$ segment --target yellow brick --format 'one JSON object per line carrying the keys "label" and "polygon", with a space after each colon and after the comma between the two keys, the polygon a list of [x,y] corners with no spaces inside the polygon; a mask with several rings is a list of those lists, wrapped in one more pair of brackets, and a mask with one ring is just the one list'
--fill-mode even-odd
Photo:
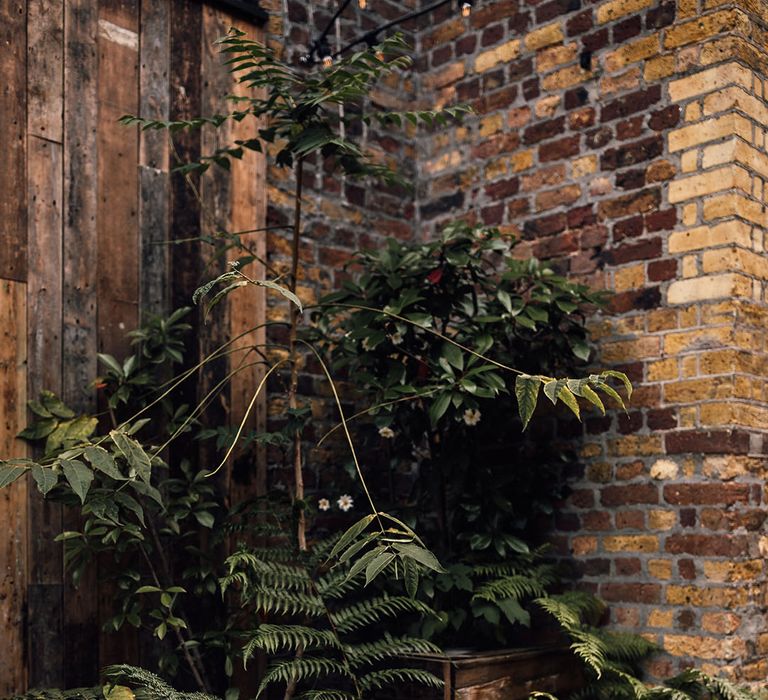
{"label": "yellow brick", "polygon": [[704,169],[730,162],[734,160],[735,142],[734,138],[729,140],[709,146],[704,148],[702,154],[702,165]]}
{"label": "yellow brick", "polygon": [[600,95],[605,96],[615,92],[626,91],[632,90],[639,85],[640,77],[640,71],[639,67],[634,67],[616,76],[606,76],[600,79]]}
{"label": "yellow brick", "polygon": [[529,50],[535,50],[559,43],[564,40],[564,36],[561,23],[558,21],[545,26],[531,32],[525,37],[525,47]]}
{"label": "yellow brick", "polygon": [[697,204],[693,203],[689,204],[685,204],[683,208],[682,223],[687,226],[691,226],[698,222],[698,209]]}
{"label": "yellow brick", "polygon": [[728,62],[707,70],[698,72],[693,75],[673,81],[669,85],[669,93],[672,101],[678,102],[693,96],[713,92],[726,86],[736,84],[751,90],[752,80],[751,71],[740,64],[735,62]]}
{"label": "yellow brick", "polygon": [[733,392],[733,382],[727,378],[711,378],[687,380],[663,384],[663,391],[664,401],[671,404],[693,403],[704,400],[718,398],[725,398]]}
{"label": "yellow brick", "polygon": [[571,164],[572,170],[572,176],[574,179],[582,177],[596,172],[598,164],[598,159],[596,155],[588,155],[573,160]]}
{"label": "yellow brick", "polygon": [[681,159],[681,169],[683,173],[691,173],[698,170],[698,150],[692,149],[682,154]]}
{"label": "yellow brick", "polygon": [[629,535],[625,536],[608,536],[603,539],[603,547],[606,552],[622,552],[626,551],[633,552],[653,552],[658,551],[659,547],[658,537],[647,535]]}
{"label": "yellow brick", "polygon": [[479,130],[480,137],[487,137],[503,129],[504,123],[503,117],[501,113],[496,113],[484,118],[480,121]]}
{"label": "yellow brick", "polygon": [[555,90],[567,88],[590,79],[594,74],[590,71],[582,69],[580,65],[573,65],[554,72],[541,79],[542,87],[546,90]]}
{"label": "yellow brick", "polygon": [[666,29],[664,44],[665,48],[673,48],[697,42],[723,32],[733,30],[736,24],[739,13],[732,10],[718,12],[700,17],[692,21],[676,24]]}
{"label": "yellow brick", "polygon": [[425,169],[430,173],[436,173],[459,165],[462,161],[461,153],[458,151],[453,151],[429,160],[425,165]]}
{"label": "yellow brick", "polygon": [[650,529],[655,530],[670,530],[676,525],[677,519],[676,511],[672,510],[651,510],[648,514],[648,524]]}
{"label": "yellow brick", "polygon": [[658,337],[645,336],[635,340],[619,341],[605,343],[603,347],[602,358],[603,362],[610,364],[625,362],[633,359],[636,360],[659,356],[660,344]]}
{"label": "yellow brick", "polygon": [[638,39],[624,45],[620,48],[606,55],[604,64],[607,71],[613,72],[621,69],[625,66],[632,63],[655,56],[659,53],[659,35],[655,34],[650,36]]}
{"label": "yellow brick", "polygon": [[697,277],[699,275],[698,260],[698,256],[694,255],[687,255],[683,257],[682,264],[682,277],[685,278]]}
{"label": "yellow brick", "polygon": [[642,288],[645,283],[645,265],[641,263],[633,266],[621,268],[615,271],[614,276],[614,288],[616,292],[620,292],[629,290]]}
{"label": "yellow brick", "polygon": [[677,328],[677,314],[675,310],[671,309],[657,309],[645,314],[646,323],[648,332],[655,332]]}
{"label": "yellow brick", "polygon": [[690,122],[698,121],[702,115],[702,110],[701,106],[699,102],[692,102],[687,105],[684,113],[685,121]]}
{"label": "yellow brick", "polygon": [[752,135],[752,124],[744,117],[737,114],[728,114],[718,117],[709,119],[705,121],[680,128],[669,133],[668,139],[669,147],[671,152],[687,149],[700,144],[726,137],[737,135],[749,141]]}
{"label": "yellow brick", "polygon": [[698,411],[697,407],[684,407],[679,410],[679,426],[682,428],[690,428],[698,426]]}
{"label": "yellow brick", "polygon": [[526,151],[519,151],[513,154],[510,161],[513,172],[518,172],[526,169],[532,167],[534,159],[534,155],[532,150],[528,150]]}
{"label": "yellow brick", "polygon": [[569,63],[574,60],[578,54],[578,46],[575,42],[567,45],[553,46],[538,52],[536,58],[536,68],[538,73],[545,73],[556,67]]}
{"label": "yellow brick", "polygon": [[571,548],[574,555],[579,556],[595,552],[597,548],[597,538],[589,536],[581,536],[577,537],[574,537],[571,542]]}
{"label": "yellow brick", "polygon": [[[667,580],[672,578],[672,562],[668,560],[655,559],[648,562],[648,571],[649,575],[656,579]],[[672,627],[672,611],[666,611],[662,614],[661,611],[653,611],[649,617],[649,625],[659,627]],[[660,614],[654,618],[654,613]]]}
{"label": "yellow brick", "polygon": [[761,459],[732,455],[726,456],[713,456],[705,458],[702,468],[702,474],[713,479],[730,480],[751,474],[761,474],[764,470],[764,465]]}
{"label": "yellow brick", "polygon": [[698,13],[698,0],[678,0],[677,7],[677,16],[680,18],[695,17]]}
{"label": "yellow brick", "polygon": [[751,228],[746,224],[739,221],[730,221],[711,226],[702,226],[684,231],[673,232],[668,239],[669,253],[678,253],[693,250],[697,250],[725,245],[730,243],[746,247],[750,245],[751,239]]}
{"label": "yellow brick", "polygon": [[550,95],[552,96],[545,97],[537,102],[535,108],[535,113],[538,118],[551,117],[555,113],[560,103],[560,96],[556,95]]}
{"label": "yellow brick", "polygon": [[647,61],[644,66],[644,72],[643,76],[645,80],[650,82],[662,79],[672,75],[675,71],[675,55],[671,54],[672,55],[658,56]]}
{"label": "yellow brick", "polygon": [[698,358],[694,355],[682,357],[682,369],[681,373],[683,378],[689,378],[699,376],[698,363]]}
{"label": "yellow brick", "polygon": [[665,359],[647,364],[647,381],[652,382],[656,382],[678,378],[678,365],[676,357]]}
{"label": "yellow brick", "polygon": [[705,576],[712,581],[721,582],[741,581],[754,579],[758,577],[762,574],[764,565],[762,559],[757,559],[743,562],[723,561],[704,561],[703,565]]}
{"label": "yellow brick", "polygon": [[648,627],[674,627],[674,611],[670,610],[665,610],[655,609],[650,612],[648,618]]}
{"label": "yellow brick", "polygon": [[611,0],[608,2],[604,3],[597,8],[597,22],[601,24],[613,21],[626,15],[634,13],[653,4],[652,0]]}
{"label": "yellow brick", "polygon": [[727,659],[734,659],[746,655],[747,651],[746,641],[740,638],[732,638],[708,637],[689,635],[668,635],[664,635],[663,649],[671,655],[681,657],[691,657],[703,659],[716,659],[720,661]]}
{"label": "yellow brick", "polygon": [[761,226],[766,226],[768,222],[768,217],[761,204],[738,193],[727,194],[710,197],[703,201],[703,217],[705,221],[734,216],[738,216]]}
{"label": "yellow brick", "polygon": [[736,296],[750,298],[752,294],[752,285],[750,279],[741,275],[729,273],[676,281],[672,282],[668,290],[667,300],[669,304],[686,304],[709,299],[726,298]]}
{"label": "yellow brick", "polygon": [[696,330],[665,334],[664,339],[664,354],[669,355],[676,355],[683,352],[727,346],[733,343],[733,329],[729,327],[710,327]]}
{"label": "yellow brick", "polygon": [[750,593],[745,587],[733,588],[716,588],[710,587],[700,588],[693,586],[668,585],[666,589],[666,601],[673,605],[692,605],[698,607],[708,607],[731,608],[746,604],[750,597]]}
{"label": "yellow brick", "polygon": [[743,272],[761,279],[768,279],[768,258],[740,248],[732,247],[708,251],[705,251],[702,257],[702,269],[705,274],[724,271],[736,271]]}
{"label": "yellow brick", "polygon": [[668,196],[671,203],[675,203],[694,198],[699,197],[734,188],[740,189],[747,194],[751,194],[752,186],[751,174],[744,168],[731,164],[719,168],[674,181],[670,183]]}
{"label": "yellow brick", "polygon": [[740,616],[730,612],[718,612],[716,613],[704,613],[701,618],[702,628],[706,631],[721,634],[730,634],[736,631],[742,622]]}
{"label": "yellow brick", "polygon": [[[614,456],[630,456],[634,457],[645,456],[652,456],[663,453],[661,438],[659,435],[642,436],[634,435],[630,435],[609,441],[609,453]],[[633,394],[633,403],[638,403]]]}
{"label": "yellow brick", "polygon": [[475,60],[475,70],[480,73],[489,70],[498,64],[508,62],[518,57],[520,53],[520,39],[514,39],[491,50],[480,53]]}
{"label": "yellow brick", "polygon": [[508,173],[509,159],[508,157],[504,157],[492,161],[487,164],[484,172],[484,176],[487,181],[491,181]]}

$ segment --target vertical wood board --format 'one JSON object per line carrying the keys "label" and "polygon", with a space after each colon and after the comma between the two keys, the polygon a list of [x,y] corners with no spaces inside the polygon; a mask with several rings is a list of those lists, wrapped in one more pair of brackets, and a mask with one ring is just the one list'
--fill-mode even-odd
{"label": "vertical wood board", "polygon": [[0,64],[0,147],[4,156],[3,166],[0,170],[0,214],[0,278],[26,281],[26,250],[27,230],[25,172],[26,148],[26,0],[0,0]]}
{"label": "vertical wood board", "polygon": [[[27,553],[26,531],[27,523],[27,478],[23,478],[0,491],[0,522],[3,526],[3,536],[0,540],[0,627],[3,631],[0,658],[0,697],[8,697],[26,686],[25,622]],[[25,444],[14,436],[24,427],[26,416],[26,291],[24,283],[0,280],[0,408],[0,453],[4,458],[26,456]]]}

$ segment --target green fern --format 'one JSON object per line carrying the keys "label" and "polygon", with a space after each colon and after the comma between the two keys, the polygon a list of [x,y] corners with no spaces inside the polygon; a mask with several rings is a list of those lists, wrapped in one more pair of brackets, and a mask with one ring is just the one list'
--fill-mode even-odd
{"label": "green fern", "polygon": [[405,682],[437,687],[443,682],[423,670],[398,667],[398,659],[405,656],[440,652],[434,644],[416,637],[395,637],[378,630],[384,620],[404,615],[434,615],[428,606],[413,598],[378,592],[365,586],[365,571],[351,572],[348,562],[330,568],[327,561],[340,537],[318,540],[308,552],[295,552],[285,536],[282,541],[274,538],[270,547],[256,549],[243,546],[227,559],[227,575],[221,581],[221,589],[237,596],[246,618],[263,620],[258,627],[244,634],[243,660],[245,664],[259,650],[270,656],[270,663],[256,697],[262,696],[272,685],[295,686],[295,697],[310,700],[357,700],[384,686]]}

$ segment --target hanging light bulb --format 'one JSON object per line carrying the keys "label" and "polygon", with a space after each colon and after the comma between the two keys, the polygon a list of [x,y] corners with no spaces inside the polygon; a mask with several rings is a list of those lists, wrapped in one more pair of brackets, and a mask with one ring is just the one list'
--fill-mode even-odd
{"label": "hanging light bulb", "polygon": [[461,15],[465,18],[470,16],[472,8],[472,4],[466,1],[461,4]]}
{"label": "hanging light bulb", "polygon": [[375,55],[378,60],[383,62],[385,59],[385,55],[382,49],[377,49],[375,53]]}
{"label": "hanging light bulb", "polygon": [[360,9],[362,10],[366,10],[368,4],[367,0],[358,0],[358,4]]}

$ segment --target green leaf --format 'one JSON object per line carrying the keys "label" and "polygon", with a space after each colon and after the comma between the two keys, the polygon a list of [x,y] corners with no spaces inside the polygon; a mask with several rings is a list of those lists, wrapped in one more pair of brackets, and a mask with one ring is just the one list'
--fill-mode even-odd
{"label": "green leaf", "polygon": [[298,307],[299,311],[302,312],[303,308],[301,301],[294,293],[287,288],[272,281],[268,280],[255,280],[256,285],[272,289],[277,291]]}
{"label": "green leaf", "polygon": [[375,557],[367,564],[365,572],[365,584],[366,586],[372,581],[394,561],[396,554],[389,551],[383,551]]}
{"label": "green leaf", "polygon": [[215,522],[215,518],[210,512],[206,511],[194,511],[193,514],[198,523],[202,526],[210,529],[214,526]]}
{"label": "green leaf", "polygon": [[102,448],[97,446],[90,446],[84,449],[85,456],[94,468],[112,478],[116,480],[124,480],[126,479],[118,469],[114,459],[111,454]]}
{"label": "green leaf", "polygon": [[610,385],[598,379],[592,383],[595,387],[610,397],[626,412],[626,408],[623,399]]}
{"label": "green leaf", "polygon": [[355,523],[351,527],[347,529],[332,549],[328,557],[329,560],[335,558],[339,553],[350,545],[370,524],[375,518],[376,514],[369,514]]}
{"label": "green leaf", "polygon": [[444,392],[437,397],[431,404],[429,410],[429,416],[431,424],[434,428],[447,410],[451,400],[451,392]]}
{"label": "green leaf", "polygon": [[396,543],[392,546],[406,558],[415,560],[427,568],[439,573],[445,573],[447,572],[432,552],[415,544],[407,543]]}
{"label": "green leaf", "polygon": [[379,546],[367,552],[354,563],[347,574],[347,580],[351,580],[367,567],[368,563],[374,559],[382,553],[386,551],[386,547],[382,546]]}
{"label": "green leaf", "polygon": [[162,589],[156,586],[150,585],[144,585],[135,590],[135,594],[158,593],[162,592]]}
{"label": "green leaf", "polygon": [[139,494],[149,497],[162,507],[165,507],[160,492],[155,488],[149,484],[142,481],[135,480],[130,482],[131,487]]}
{"label": "green leaf", "polygon": [[43,467],[38,464],[33,464],[31,468],[32,475],[40,492],[45,496],[58,482],[58,476],[52,469]]}
{"label": "green leaf", "polygon": [[560,389],[566,384],[565,380],[559,379],[552,379],[544,384],[543,390],[546,396],[551,401],[552,405],[556,404]]}
{"label": "green leaf", "polygon": [[25,467],[16,466],[8,463],[9,462],[0,462],[0,488],[7,486],[19,479],[27,470]]}
{"label": "green leaf", "polygon": [[633,388],[631,383],[629,379],[625,373],[614,370],[606,370],[600,373],[600,377],[606,379],[604,378],[610,377],[618,379],[624,384],[625,389],[627,393],[627,400],[631,399]]}
{"label": "green leaf", "polygon": [[123,369],[119,362],[111,355],[102,353],[97,353],[97,359],[116,375],[122,379],[124,376]]}
{"label": "green leaf", "polygon": [[534,377],[527,375],[518,375],[516,379],[515,388],[515,393],[518,403],[518,408],[519,414],[523,423],[523,430],[525,430],[535,410],[541,385],[541,381],[538,377]]}
{"label": "green leaf", "polygon": [[558,394],[558,399],[568,407],[576,416],[580,421],[580,411],[578,402],[575,396],[567,386],[563,386]]}
{"label": "green leaf", "polygon": [[137,476],[146,483],[149,483],[151,476],[151,463],[149,457],[139,443],[121,431],[117,430],[110,431],[110,436],[115,444]]}
{"label": "green leaf", "polygon": [[603,403],[595,391],[590,387],[586,381],[583,381],[581,388],[581,396],[597,407],[604,416],[605,414],[605,408]]}
{"label": "green leaf", "polygon": [[464,362],[463,352],[455,345],[451,343],[445,343],[442,352],[442,356],[454,367],[460,371],[463,370]]}
{"label": "green leaf", "polygon": [[78,460],[69,460],[61,459],[60,463],[65,477],[75,493],[77,494],[81,501],[81,503],[85,503],[86,496],[89,490],[94,477],[93,472],[82,462]]}

